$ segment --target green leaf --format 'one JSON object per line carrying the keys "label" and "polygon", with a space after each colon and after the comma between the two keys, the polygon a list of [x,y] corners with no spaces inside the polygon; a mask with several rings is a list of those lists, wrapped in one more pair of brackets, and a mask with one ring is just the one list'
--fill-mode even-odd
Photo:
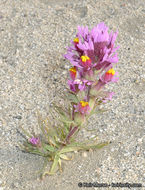
{"label": "green leaf", "polygon": [[76,150],[81,150],[82,148],[83,147],[76,146],[72,147],[74,146],[70,147],[72,146],[68,147],[66,147],[61,150],[60,153],[61,154],[69,152],[78,151]]}
{"label": "green leaf", "polygon": [[53,136],[49,138],[49,144],[53,145],[55,147],[59,147],[58,143],[56,141],[54,136]]}
{"label": "green leaf", "polygon": [[47,119],[43,120],[40,114],[39,113],[38,111],[38,117],[39,125],[41,129],[43,134],[49,143],[50,144],[51,144],[57,147],[58,146],[57,143],[58,139],[57,132],[58,134],[57,128],[50,126],[52,127],[48,128],[48,124],[47,124],[49,120]]}
{"label": "green leaf", "polygon": [[64,130],[65,128],[65,137],[69,132],[70,124],[64,122],[63,125]]}
{"label": "green leaf", "polygon": [[106,108],[106,110],[104,109],[99,109],[95,110],[97,109],[95,108],[91,110],[90,114],[86,116],[86,120],[88,120],[89,117],[95,114],[102,113],[108,111]]}
{"label": "green leaf", "polygon": [[65,160],[71,160],[73,159],[68,157],[64,154],[60,154],[60,158],[64,159]]}
{"label": "green leaf", "polygon": [[108,145],[109,144],[111,143],[109,142],[105,142],[107,143],[94,144],[93,144],[86,146],[86,150],[93,149],[99,149],[103,148],[103,147]]}
{"label": "green leaf", "polygon": [[65,139],[66,135],[64,129],[65,128],[62,128],[60,129],[61,133],[61,140]]}
{"label": "green leaf", "polygon": [[57,170],[57,168],[59,160],[59,156],[60,155],[56,154],[51,168],[50,171],[51,172],[47,172],[51,175],[53,175]]}
{"label": "green leaf", "polygon": [[79,101],[76,95],[71,93],[69,93],[67,97],[69,101],[70,101],[77,104]]}
{"label": "green leaf", "polygon": [[72,123],[72,121],[70,117],[67,112],[60,107],[55,105],[55,109],[58,114],[59,114],[60,118],[59,120],[62,122],[68,123]]}
{"label": "green leaf", "polygon": [[70,117],[65,116],[60,116],[60,121],[64,123],[71,124],[75,122],[73,121],[69,118]]}
{"label": "green leaf", "polygon": [[43,134],[46,138],[47,140],[48,137],[46,132],[47,132],[45,128],[45,123],[41,116],[39,112],[37,110],[38,120],[38,124]]}
{"label": "green leaf", "polygon": [[[36,154],[44,157],[46,156],[45,154],[37,150],[31,150],[30,153],[32,153],[32,154]],[[47,155],[47,156],[49,156]]]}
{"label": "green leaf", "polygon": [[62,172],[61,161],[60,157],[58,161],[60,172]]}
{"label": "green leaf", "polygon": [[51,168],[50,171],[47,171],[43,173],[41,177],[42,179],[47,175],[54,175],[57,170],[58,165],[59,161],[59,157],[57,158],[55,157]]}
{"label": "green leaf", "polygon": [[66,114],[65,111],[62,107],[58,106],[57,105],[53,103],[54,109],[55,107],[56,112],[63,116],[67,115]]}
{"label": "green leaf", "polygon": [[51,152],[55,152],[56,151],[56,147],[55,149],[54,147],[49,145],[45,145],[44,149],[45,149]]}
{"label": "green leaf", "polygon": [[30,148],[35,149],[34,145],[33,145],[30,143],[26,141],[24,142],[24,146]]}
{"label": "green leaf", "polygon": [[74,151],[81,150],[97,149],[99,149],[109,144],[109,142],[105,142],[107,143],[94,144],[88,145],[80,145],[76,146],[78,145],[74,146],[68,146],[62,149],[59,153],[61,154]]}

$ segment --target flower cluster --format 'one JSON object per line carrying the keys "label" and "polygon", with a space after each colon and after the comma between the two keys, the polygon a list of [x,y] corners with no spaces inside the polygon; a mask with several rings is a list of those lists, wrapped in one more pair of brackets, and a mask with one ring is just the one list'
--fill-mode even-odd
{"label": "flower cluster", "polygon": [[39,137],[35,138],[36,137],[31,137],[29,141],[32,145],[36,146],[40,144],[40,140]]}
{"label": "flower cluster", "polygon": [[[96,26],[89,32],[88,27],[78,27],[78,32],[75,39],[71,42],[71,46],[67,50],[67,54],[64,55],[67,60],[69,60],[72,66],[69,70],[70,75],[70,79],[68,82],[70,89],[73,93],[78,94],[83,91],[85,94],[84,98],[75,106],[74,104],[75,112],[79,112],[83,115],[89,113],[90,108],[91,106],[89,101],[91,96],[97,98],[98,92],[102,91],[105,85],[112,82],[117,82],[118,78],[116,73],[113,68],[114,64],[118,62],[118,57],[116,52],[119,47],[115,47],[115,42],[118,32],[112,33],[114,32],[108,33],[108,27],[103,23],[101,23]],[[106,92],[106,95],[102,101],[102,102],[106,102],[106,101],[111,99],[114,93],[112,92]]]}
{"label": "flower cluster", "polygon": [[73,159],[68,157],[67,153],[72,152],[83,150],[99,149],[109,144],[111,142],[97,143],[95,138],[93,143],[89,143],[88,141],[78,142],[74,137],[80,130],[84,125],[86,121],[92,114],[96,113],[95,108],[102,103],[106,103],[107,101],[112,99],[114,92],[110,92],[105,90],[105,86],[110,83],[118,81],[117,73],[113,68],[114,64],[118,62],[117,51],[118,47],[115,47],[115,41],[117,36],[117,32],[108,34],[108,27],[104,23],[100,23],[89,32],[87,27],[78,27],[78,32],[75,38],[71,43],[71,45],[68,49],[65,58],[70,61],[72,65],[69,70],[70,78],[68,82],[70,90],[67,96],[69,103],[68,108],[53,104],[54,108],[58,115],[58,122],[50,122],[55,117],[48,118],[43,119],[38,111],[38,123],[41,130],[41,136],[39,135],[34,136],[30,134],[21,127],[23,131],[26,135],[27,139],[23,146],[22,146],[24,150],[30,153],[36,154],[44,157],[45,161],[44,164],[44,168],[46,168],[46,161],[53,161],[50,171],[42,173],[42,179],[46,174],[51,175],[55,173],[59,167],[62,172],[61,164],[62,166],[62,160],[69,160]]}

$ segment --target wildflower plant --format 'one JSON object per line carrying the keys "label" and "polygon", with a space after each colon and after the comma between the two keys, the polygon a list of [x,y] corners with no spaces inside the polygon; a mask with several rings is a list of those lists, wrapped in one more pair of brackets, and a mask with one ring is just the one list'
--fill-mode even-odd
{"label": "wildflower plant", "polygon": [[40,115],[38,119],[40,127],[42,131],[42,136],[33,136],[24,131],[26,133],[27,139],[23,146],[24,150],[31,153],[40,155],[44,157],[46,162],[52,161],[52,165],[49,171],[42,174],[43,177],[47,174],[54,174],[60,167],[60,171],[62,170],[61,165],[63,160],[70,160],[73,158],[69,158],[67,153],[82,150],[96,149],[101,148],[108,144],[110,142],[103,142],[98,144],[96,140],[91,142],[91,143],[87,141],[83,142],[78,142],[76,138],[78,132],[84,127],[86,122],[90,116],[98,111],[97,108],[102,104],[107,102],[111,100],[114,93],[106,90],[106,85],[118,81],[117,73],[113,68],[114,64],[118,63],[117,49],[120,47],[115,47],[115,42],[118,32],[112,33],[114,32],[108,33],[108,27],[103,23],[101,23],[96,26],[89,32],[88,27],[78,27],[78,31],[75,38],[71,42],[71,46],[67,47],[67,52],[64,56],[71,64],[69,71],[70,76],[68,82],[69,89],[66,95],[68,100],[68,109],[65,109],[57,105],[54,105],[55,111],[58,112],[60,120],[57,125],[51,125],[51,123],[48,119],[43,120]]}

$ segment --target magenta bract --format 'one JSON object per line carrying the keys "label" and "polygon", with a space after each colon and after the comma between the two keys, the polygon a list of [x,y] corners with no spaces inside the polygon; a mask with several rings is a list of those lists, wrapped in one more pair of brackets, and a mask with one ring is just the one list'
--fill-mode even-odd
{"label": "magenta bract", "polygon": [[40,139],[38,138],[32,137],[29,141],[30,143],[34,145],[38,145],[40,141]]}
{"label": "magenta bract", "polygon": [[[69,60],[72,65],[74,66],[77,71],[77,77],[72,72],[71,75],[71,79],[72,79],[69,83],[70,88],[73,92],[77,92],[76,87],[80,90],[85,90],[86,88],[86,84],[87,86],[90,81],[92,85],[93,83],[92,79],[91,81],[87,80],[90,78],[91,80],[93,75],[95,71],[106,72],[112,68],[114,64],[118,62],[118,57],[116,51],[117,51],[119,47],[115,47],[115,42],[118,32],[113,33],[113,32],[108,33],[108,27],[102,22],[96,26],[90,31],[89,32],[88,27],[79,26],[78,28],[78,32],[75,39],[72,41],[72,45],[67,49],[67,54],[64,55],[65,58]],[[100,88],[103,84],[103,86],[109,82],[113,82],[118,81],[116,77],[106,73],[100,77],[97,88]],[[76,82],[77,80],[78,78],[81,83]],[[85,82],[83,81],[84,79],[89,81]],[[94,82],[96,82],[95,79]]]}

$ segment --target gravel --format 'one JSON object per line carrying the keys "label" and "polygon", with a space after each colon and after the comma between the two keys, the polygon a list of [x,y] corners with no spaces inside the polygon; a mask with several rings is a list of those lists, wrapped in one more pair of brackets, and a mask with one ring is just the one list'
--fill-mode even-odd
{"label": "gravel", "polygon": [[[78,189],[82,189],[78,185],[79,182],[117,183],[140,183],[144,184],[144,151],[143,147],[144,141],[145,111],[145,68],[144,64],[145,60],[144,50],[145,40],[144,36],[145,20],[144,14],[145,10],[145,2],[136,0],[120,1],[122,0],[103,0],[99,1],[95,0],[67,0],[37,0],[33,1],[25,0],[21,1],[1,0],[0,7],[0,95],[0,190],[30,190],[50,190],[55,189],[60,190],[65,189],[69,190]],[[63,55],[66,51],[66,47],[74,37],[78,25],[88,25],[90,29],[95,25],[103,21],[114,31],[119,30],[119,35],[116,43],[120,45],[119,54],[119,62],[116,66],[120,79],[118,83],[109,87],[115,92],[114,99],[103,107],[109,111],[92,117],[89,121],[88,129],[95,129],[95,136],[97,133],[99,141],[112,141],[110,145],[98,151],[90,152],[84,154],[76,153],[73,161],[68,161],[63,164],[63,173],[58,173],[54,176],[48,176],[42,182],[39,178],[38,171],[42,168],[43,162],[43,158],[22,152],[18,147],[18,143],[23,142],[23,137],[20,133],[20,126],[32,132],[39,133],[37,118],[36,114],[37,110],[45,117],[50,114],[50,107],[53,101],[58,101],[66,88],[67,72],[69,65],[64,59]],[[88,134],[93,137],[94,133],[84,130],[80,135],[87,138]]]}

